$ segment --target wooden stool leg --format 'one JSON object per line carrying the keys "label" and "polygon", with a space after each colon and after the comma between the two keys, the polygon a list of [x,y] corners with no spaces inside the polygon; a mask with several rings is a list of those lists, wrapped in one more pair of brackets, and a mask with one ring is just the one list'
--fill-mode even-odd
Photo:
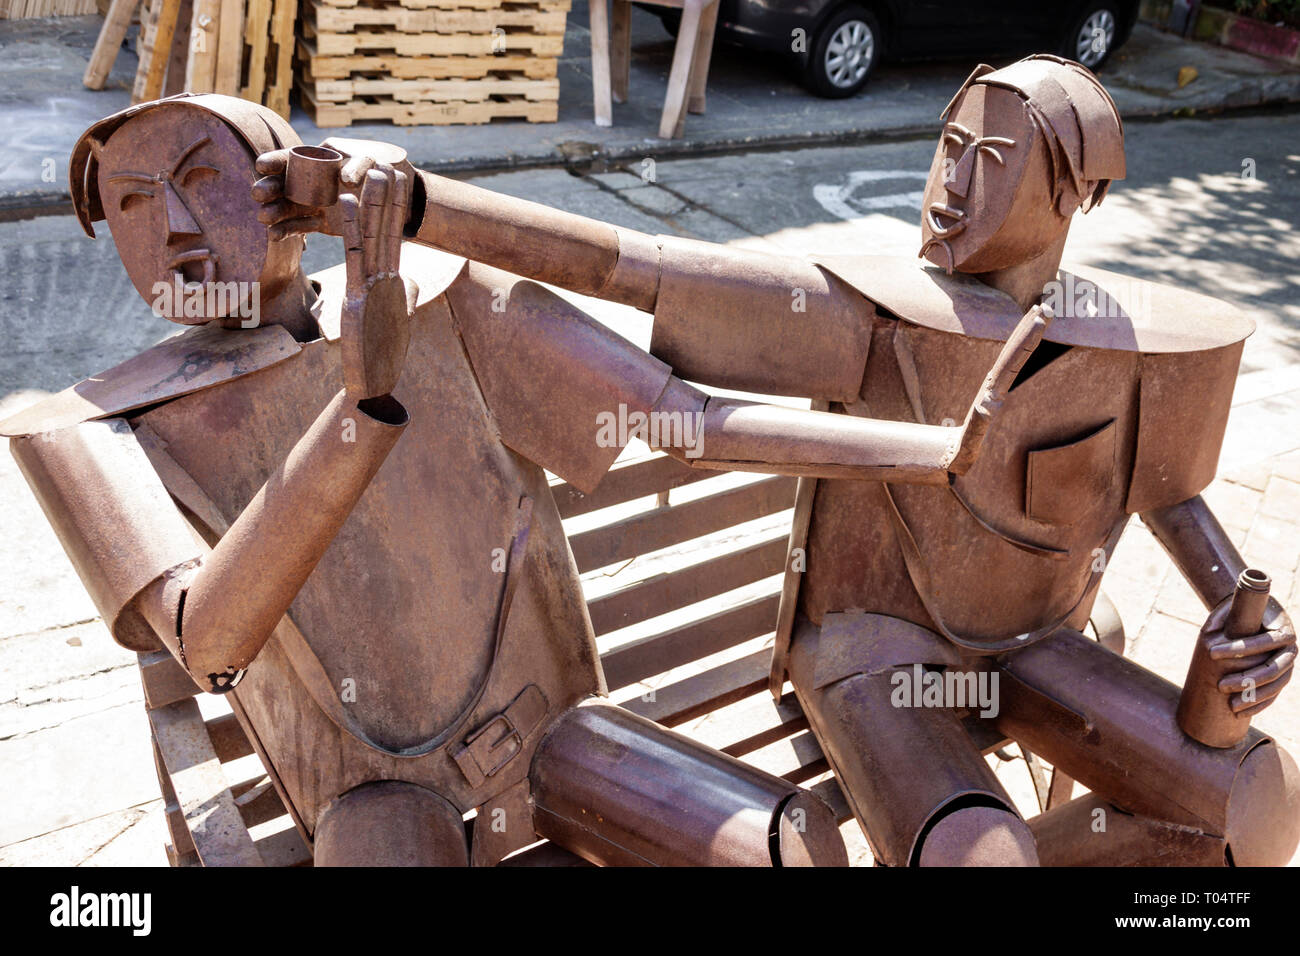
{"label": "wooden stool leg", "polygon": [[697,48],[703,10],[703,0],[686,0],[683,11],[672,64],[659,134],[661,138],[669,139],[681,136],[684,128],[687,95]]}
{"label": "wooden stool leg", "polygon": [[94,47],[83,78],[83,83],[87,88],[96,90],[102,89],[114,63],[129,25],[138,0],[112,0],[109,10]]}
{"label": "wooden stool leg", "polygon": [[612,17],[610,43],[610,67],[613,101],[619,103],[627,102],[630,70],[630,47],[631,5],[630,0],[612,0]]}
{"label": "wooden stool leg", "polygon": [[705,93],[717,19],[720,6],[719,0],[715,0],[705,11],[702,17],[695,53],[695,60],[690,81],[687,108],[690,113],[701,114],[705,113]]}
{"label": "wooden stool leg", "polygon": [[594,121],[597,126],[607,127],[612,125],[610,33],[609,26],[609,14],[606,0],[589,0],[589,28],[591,36],[591,60],[594,106]]}

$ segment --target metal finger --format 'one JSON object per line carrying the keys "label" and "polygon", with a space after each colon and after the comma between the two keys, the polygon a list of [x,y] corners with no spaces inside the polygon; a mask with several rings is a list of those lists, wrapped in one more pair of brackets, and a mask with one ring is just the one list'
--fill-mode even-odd
{"label": "metal finger", "polygon": [[258,156],[255,162],[255,169],[258,174],[264,176],[283,175],[290,153],[290,149],[281,149],[264,153]]}
{"label": "metal finger", "polygon": [[1241,692],[1250,686],[1258,687],[1275,681],[1293,666],[1296,654],[1295,649],[1290,648],[1276,653],[1266,662],[1241,673],[1227,675],[1218,682],[1220,692],[1229,693]]}
{"label": "metal finger", "polygon": [[362,184],[368,172],[375,164],[374,160],[367,156],[357,156],[349,159],[344,163],[340,172],[340,179],[343,184],[354,188]]}
{"label": "metal finger", "polygon": [[296,235],[304,235],[310,233],[322,231],[324,223],[320,216],[313,215],[309,216],[288,219],[268,227],[268,237],[274,241],[281,240]]}
{"label": "metal finger", "polygon": [[346,286],[348,297],[360,296],[364,290],[367,276],[364,269],[364,252],[365,244],[361,219],[360,204],[357,198],[350,194],[342,194],[339,200],[341,215],[341,231],[345,249]]}
{"label": "metal finger", "polygon": [[373,276],[379,272],[379,249],[382,232],[384,212],[388,202],[390,190],[390,179],[382,168],[373,168],[367,173],[361,192],[361,206],[360,211],[362,228],[365,239],[364,261],[367,276]]}
{"label": "metal finger", "polygon": [[1230,699],[1230,706],[1233,712],[1241,716],[1249,716],[1263,709],[1274,700],[1289,683],[1294,671],[1288,672],[1278,679],[1257,689],[1251,701],[1246,701],[1243,694],[1234,694]]}
{"label": "metal finger", "polygon": [[1225,660],[1252,656],[1259,653],[1264,653],[1279,649],[1295,643],[1294,635],[1281,631],[1267,631],[1246,638],[1221,640],[1210,644],[1210,656],[1212,660]]}
{"label": "metal finger", "polygon": [[267,203],[283,197],[283,176],[269,175],[255,181],[251,191],[252,197],[256,202]]}

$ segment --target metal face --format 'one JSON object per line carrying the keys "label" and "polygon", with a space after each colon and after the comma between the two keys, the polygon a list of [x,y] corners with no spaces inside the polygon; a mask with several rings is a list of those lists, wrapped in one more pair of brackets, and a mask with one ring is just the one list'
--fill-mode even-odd
{"label": "metal face", "polygon": [[1009,90],[980,84],[971,87],[948,117],[934,157],[923,200],[922,232],[924,257],[949,271],[984,272],[989,262],[1012,257],[1023,261],[1031,243],[1043,248],[1039,218],[1059,232],[1067,222],[1052,211],[1051,185],[1044,145],[1021,96]]}
{"label": "metal face", "polygon": [[[274,294],[283,282],[265,274],[280,256],[257,219],[259,206],[248,192],[255,178],[252,154],[227,123],[210,112],[180,103],[168,104],[135,115],[113,132],[98,154],[98,186],[105,216],[128,275],[145,302],[156,303],[163,288],[183,288],[188,296],[202,291],[204,309],[168,308],[165,317],[184,324],[201,324],[238,313],[257,282],[270,282],[272,288],[261,288],[260,295]],[[223,295],[216,295],[214,283],[222,283]]]}

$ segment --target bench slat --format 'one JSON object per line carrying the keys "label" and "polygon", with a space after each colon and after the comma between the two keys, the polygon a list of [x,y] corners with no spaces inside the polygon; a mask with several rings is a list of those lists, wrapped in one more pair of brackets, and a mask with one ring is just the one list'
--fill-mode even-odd
{"label": "bench slat", "polygon": [[609,689],[615,690],[770,632],[774,626],[779,596],[771,594],[719,612],[662,633],[626,644],[604,654],[601,659]]}
{"label": "bench slat", "polygon": [[156,743],[199,857],[206,866],[262,866],[262,860],[241,817],[229,788],[196,701],[187,698],[147,712]]}
{"label": "bench slat", "polygon": [[586,495],[568,483],[560,483],[552,486],[551,490],[561,518],[573,517],[717,476],[722,472],[690,467],[666,454],[652,459],[613,468],[603,478],[595,491]]}
{"label": "bench slat", "polygon": [[571,536],[570,544],[580,574],[725,529],[742,522],[780,512],[793,507],[796,479],[776,476],[678,505],[657,509]]}
{"label": "bench slat", "polygon": [[588,605],[593,627],[597,636],[619,629],[718,595],[779,573],[783,569],[787,548],[787,535],[783,535],[670,572],[661,573],[590,601]]}

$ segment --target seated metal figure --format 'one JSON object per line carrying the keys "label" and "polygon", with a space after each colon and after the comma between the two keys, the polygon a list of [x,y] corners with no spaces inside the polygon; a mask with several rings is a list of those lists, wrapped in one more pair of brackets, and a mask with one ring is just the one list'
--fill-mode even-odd
{"label": "seated metal figure", "polygon": [[[577,574],[543,469],[590,491],[620,452],[598,438],[601,414],[622,405],[639,412],[699,396],[654,359],[539,286],[479,263],[401,242],[413,173],[400,150],[379,143],[333,140],[349,159],[341,169],[320,149],[299,150],[319,222],[284,220],[299,208],[275,196],[284,180],[264,181],[253,198],[255,156],[272,167],[298,139],[273,112],[232,98],[206,95],[144,103],[103,120],[84,133],[72,156],[73,199],[86,232],[106,218],[129,276],[147,302],[190,329],[1,423],[16,458],[116,640],[137,651],[165,646],[204,690],[226,693],[319,864],[492,863],[543,835],[601,864],[846,864],[834,817],[815,795],[609,704]],[[871,422],[757,406],[764,416],[717,434],[753,462],[786,451],[770,430],[810,427],[837,468],[856,474],[897,466],[920,480],[944,482],[958,450],[973,458],[983,429]],[[299,268],[303,242],[293,229],[322,224],[344,236],[347,263],[310,281]],[[1008,350],[984,399],[1009,386],[1025,353]],[[475,808],[483,821],[468,843],[462,817]],[[1020,330],[1031,348],[1043,324],[1036,316]]]}
{"label": "seated metal figure", "polygon": [[[673,369],[652,410],[702,414],[704,449],[691,465],[800,475],[791,553],[773,660],[772,691],[778,694],[788,675],[879,861],[886,864],[1183,863],[1278,864],[1290,858],[1300,839],[1300,787],[1292,758],[1246,722],[1289,682],[1297,649],[1293,624],[1275,600],[1243,630],[1226,627],[1243,561],[1198,493],[1213,479],[1248,320],[1218,300],[1093,269],[1059,269],[1071,216],[1096,205],[1125,170],[1122,125],[1111,98],[1086,68],[1039,55],[1000,70],[979,67],[950,104],[924,196],[922,263],[868,256],[826,257],[810,262],[617,228],[421,172],[414,181],[407,236],[450,253],[654,313],[651,353]],[[1181,689],[1081,635],[1109,559],[1131,514],[1141,515],[1209,610],[1197,654],[1214,664]],[[891,693],[914,666],[936,673],[980,672],[1000,682],[996,726],[1093,791],[1026,824],[948,707],[897,707]],[[330,210],[289,203],[283,196],[284,153],[259,158],[265,178],[255,189],[274,236],[329,227]],[[819,411],[799,412],[708,396],[679,379],[751,392],[810,397]],[[1045,324],[1046,305],[1058,311],[1039,350],[1024,364]],[[1001,415],[977,462],[973,454],[993,412]],[[1018,370],[1011,383],[984,374],[993,363]],[[504,442],[528,450],[528,437],[502,429]],[[863,444],[854,425],[869,428],[879,440]]]}

